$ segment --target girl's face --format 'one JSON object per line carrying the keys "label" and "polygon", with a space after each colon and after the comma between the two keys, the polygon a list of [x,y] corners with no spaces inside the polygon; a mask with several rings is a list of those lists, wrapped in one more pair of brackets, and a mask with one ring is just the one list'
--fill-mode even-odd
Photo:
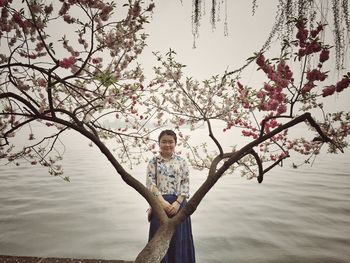
{"label": "girl's face", "polygon": [[163,157],[171,157],[175,149],[176,143],[175,144],[175,139],[173,136],[169,135],[163,135],[160,139],[159,143],[160,145],[160,150]]}

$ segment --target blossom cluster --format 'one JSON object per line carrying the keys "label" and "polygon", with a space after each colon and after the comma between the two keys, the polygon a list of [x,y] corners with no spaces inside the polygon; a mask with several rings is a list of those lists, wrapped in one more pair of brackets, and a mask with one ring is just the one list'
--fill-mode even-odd
{"label": "blossom cluster", "polygon": [[[118,156],[125,160],[125,153],[131,147],[137,147],[148,140],[146,135],[144,141],[140,140],[136,143],[134,138],[143,137],[139,134],[148,134],[147,127],[142,123],[148,121],[149,113],[143,114],[139,108],[142,103],[145,88],[143,70],[139,64],[133,63],[142,52],[147,35],[144,31],[144,24],[148,22],[148,15],[154,8],[154,2],[146,4],[142,1],[126,1],[122,8],[117,9],[115,3],[98,0],[80,0],[58,1],[51,4],[46,1],[22,1],[0,0],[0,41],[9,47],[0,50],[1,76],[5,84],[0,87],[0,93],[10,91],[25,97],[31,99],[27,102],[33,106],[24,110],[21,103],[16,104],[9,100],[1,99],[5,109],[9,110],[7,115],[0,115],[0,135],[6,137],[15,136],[16,132],[5,132],[29,118],[38,120],[44,116],[46,126],[59,131],[65,128],[55,122],[55,118],[61,118],[72,125],[79,122],[85,123],[94,129],[102,139],[114,138],[116,133],[120,134],[118,141],[122,147],[118,147]],[[26,156],[33,165],[39,163],[40,157],[25,152],[17,156],[15,150],[9,150],[4,157],[11,161],[20,156]],[[117,127],[109,128],[103,127],[106,120],[110,120],[110,116],[116,116]],[[62,35],[49,33],[57,27],[57,23],[63,23],[66,27]],[[37,143],[36,138],[30,134],[29,139],[33,145]],[[21,120],[16,114],[25,116]],[[4,123],[11,124],[11,127],[2,125]],[[48,147],[40,144],[36,147]],[[8,66],[14,70],[7,70]],[[0,154],[4,153],[0,148]],[[58,174],[57,169],[54,174]]]}
{"label": "blossom cluster", "polygon": [[339,81],[334,85],[327,86],[323,88],[322,92],[322,96],[325,97],[332,95],[336,92],[341,92],[348,87],[349,87],[350,83],[350,74],[346,75]]}
{"label": "blossom cluster", "polygon": [[74,56],[70,56],[72,57],[64,58],[63,59],[59,61],[59,66],[67,69],[72,67],[76,62],[76,58]]}
{"label": "blossom cluster", "polygon": [[[299,47],[298,53],[299,59],[305,56],[311,55],[311,54],[320,52],[323,48],[321,43],[318,38],[319,33],[322,31],[324,26],[320,24],[314,29],[309,31],[306,27],[307,25],[307,21],[305,18],[301,18],[296,21],[296,27],[298,31],[297,30],[296,37],[297,41],[294,41],[294,44]],[[322,58],[321,61],[323,62],[328,59],[326,59],[327,55],[327,51],[322,54]]]}
{"label": "blossom cluster", "polygon": [[262,89],[257,92],[257,96],[260,100],[258,108],[263,111],[268,111],[275,112],[276,115],[281,115],[287,111],[287,102],[285,92],[285,90],[288,86],[293,80],[293,74],[285,60],[281,59],[278,63],[276,67],[272,66],[261,52],[257,57],[256,62],[260,69],[262,69],[267,76],[271,81],[270,83],[265,83]]}

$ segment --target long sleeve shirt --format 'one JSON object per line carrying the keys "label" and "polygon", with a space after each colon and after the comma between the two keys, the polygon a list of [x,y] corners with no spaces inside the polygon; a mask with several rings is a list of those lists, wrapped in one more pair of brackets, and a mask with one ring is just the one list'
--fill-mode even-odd
{"label": "long sleeve shirt", "polygon": [[[168,194],[172,194],[178,196],[182,195],[187,198],[189,197],[189,169],[186,161],[181,157],[177,155],[173,154],[171,158],[167,160],[160,155],[153,157],[149,162],[147,169],[146,185],[148,189],[152,190],[153,186],[154,186],[159,190],[159,194],[163,195]],[[157,161],[157,171],[155,171],[156,163]]]}

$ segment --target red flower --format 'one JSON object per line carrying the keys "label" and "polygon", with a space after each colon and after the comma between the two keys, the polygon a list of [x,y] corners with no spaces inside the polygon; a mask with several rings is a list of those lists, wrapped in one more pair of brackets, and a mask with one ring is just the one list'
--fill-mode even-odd
{"label": "red flower", "polygon": [[257,65],[260,65],[258,66],[263,67],[265,64],[265,58],[263,54],[261,52],[258,56],[256,61]]}
{"label": "red flower", "polygon": [[329,50],[327,49],[323,49],[320,54],[320,58],[319,59],[321,63],[322,63],[328,60],[329,58]]}
{"label": "red flower", "polygon": [[278,106],[277,111],[278,114],[281,114],[286,112],[287,111],[287,107],[284,103],[283,105]]}
{"label": "red flower", "polygon": [[336,88],[334,85],[330,85],[332,86],[326,86],[322,91],[322,96],[324,97],[329,96],[333,94],[335,92]]}
{"label": "red flower", "polygon": [[307,72],[307,74],[306,78],[310,81],[315,81],[319,80],[320,81],[324,81],[326,79],[327,75],[323,72],[322,72],[318,69],[314,69],[312,70]]}
{"label": "red flower", "polygon": [[343,91],[346,88],[350,85],[350,79],[346,77],[343,78],[343,79],[339,81],[336,85],[336,91],[339,92]]}
{"label": "red flower", "polygon": [[76,62],[76,58],[72,56],[68,58],[65,58],[59,61],[59,66],[67,69],[72,67]]}
{"label": "red flower", "polygon": [[261,90],[262,91],[257,92],[257,96],[258,98],[263,99],[265,97],[266,93],[265,92]]}
{"label": "red flower", "polygon": [[298,31],[296,35],[296,37],[300,42],[300,46],[303,46],[305,43],[308,36],[308,30],[304,29],[302,29]]}

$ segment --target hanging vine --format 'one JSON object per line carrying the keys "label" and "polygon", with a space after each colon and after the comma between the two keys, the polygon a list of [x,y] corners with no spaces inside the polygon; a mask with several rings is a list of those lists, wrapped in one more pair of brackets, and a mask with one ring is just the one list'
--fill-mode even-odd
{"label": "hanging vine", "polygon": [[[322,23],[326,23],[332,26],[333,34],[333,40],[335,48],[335,54],[336,68],[339,70],[343,69],[345,61],[346,51],[350,43],[350,28],[349,5],[348,0],[334,0],[330,1],[324,0],[279,0],[277,6],[276,21],[272,27],[271,31],[261,49],[262,52],[270,48],[271,41],[275,38],[280,39],[282,44],[284,40],[289,40],[293,34],[293,30],[291,20],[296,18],[303,17],[307,19],[311,29],[314,25],[316,20],[319,19]],[[192,0],[192,7],[193,11],[192,18],[192,26],[194,41],[199,35],[200,20],[201,20],[203,12],[202,5],[206,0]],[[218,17],[220,10],[220,6],[223,2],[225,5],[225,14],[224,33],[226,36],[228,31],[227,18],[227,0],[211,0],[211,15],[210,19],[213,29],[215,29],[216,17]],[[252,14],[254,15],[258,9],[258,0],[252,0]],[[328,11],[332,11],[332,16],[328,16]]]}

